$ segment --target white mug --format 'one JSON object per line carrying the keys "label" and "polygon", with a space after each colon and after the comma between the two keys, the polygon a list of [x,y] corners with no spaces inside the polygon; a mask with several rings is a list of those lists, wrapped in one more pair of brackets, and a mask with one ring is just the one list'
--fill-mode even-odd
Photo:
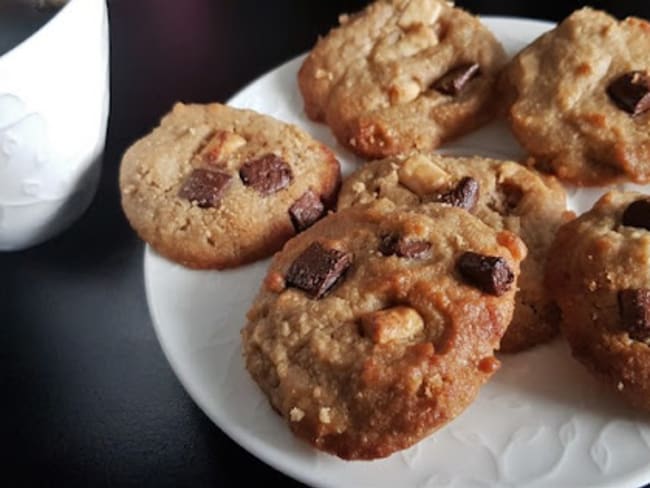
{"label": "white mug", "polygon": [[0,57],[0,251],[24,249],[42,242],[64,230],[84,212],[93,198],[99,180],[109,107],[108,22],[105,0],[70,0],[52,19],[24,41]]}

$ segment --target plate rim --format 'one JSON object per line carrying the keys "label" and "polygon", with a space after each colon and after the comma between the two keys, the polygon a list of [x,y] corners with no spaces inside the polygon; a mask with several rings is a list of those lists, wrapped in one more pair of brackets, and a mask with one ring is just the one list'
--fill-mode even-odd
{"label": "plate rim", "polygon": [[316,478],[308,480],[298,469],[292,466],[286,466],[273,456],[271,451],[265,450],[261,445],[257,445],[245,434],[240,436],[236,429],[228,422],[223,421],[207,407],[201,399],[201,395],[195,391],[193,382],[187,378],[163,339],[161,334],[158,315],[153,306],[152,287],[150,282],[152,274],[148,270],[151,265],[151,260],[157,258],[166,260],[173,265],[177,265],[157,253],[150,245],[146,243],[143,255],[143,269],[146,301],[156,338],[160,346],[164,356],[177,379],[190,398],[201,411],[219,429],[232,441],[256,458],[276,470],[300,482],[319,488],[335,488],[328,485],[319,483]]}

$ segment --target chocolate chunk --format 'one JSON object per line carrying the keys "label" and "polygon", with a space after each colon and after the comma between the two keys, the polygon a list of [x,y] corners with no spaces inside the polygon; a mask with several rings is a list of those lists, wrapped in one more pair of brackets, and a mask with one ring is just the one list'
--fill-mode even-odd
{"label": "chocolate chunk", "polygon": [[458,270],[464,280],[482,291],[496,296],[500,296],[509,291],[514,280],[514,274],[504,259],[500,257],[487,256],[471,252],[466,252],[461,255],[456,264]]}
{"label": "chocolate chunk", "polygon": [[610,83],[607,89],[608,94],[618,107],[634,116],[642,114],[650,109],[650,76],[647,72],[641,71],[632,71],[622,75]]}
{"label": "chocolate chunk", "polygon": [[525,193],[519,185],[506,181],[497,185],[497,190],[489,199],[487,203],[488,208],[504,216],[507,216],[516,213],[517,208],[524,197]]}
{"label": "chocolate chunk", "polygon": [[470,177],[463,177],[456,186],[456,187],[446,193],[439,195],[436,200],[438,202],[447,204],[470,211],[474,208],[478,200],[479,192],[479,182]]}
{"label": "chocolate chunk", "polygon": [[250,186],[263,196],[267,196],[276,192],[288,186],[293,177],[291,167],[284,160],[273,154],[268,154],[256,159],[245,163],[241,168],[239,173],[242,181],[246,186]]}
{"label": "chocolate chunk", "polygon": [[628,205],[628,206],[623,213],[622,218],[622,225],[650,230],[650,199],[641,199],[635,201]]}
{"label": "chocolate chunk", "polygon": [[312,298],[319,299],[326,295],[341,277],[352,263],[352,254],[334,249],[326,249],[320,243],[315,242],[299,255],[289,268],[286,277],[287,286],[301,289]]}
{"label": "chocolate chunk", "polygon": [[232,177],[228,174],[220,171],[215,171],[203,169],[194,169],[187,178],[179,190],[178,195],[180,197],[196,203],[199,207],[204,208],[217,207],[219,204],[224,192]]}
{"label": "chocolate chunk", "polygon": [[402,257],[416,259],[425,259],[431,256],[431,245],[428,241],[407,239],[394,234],[389,234],[380,237],[379,251],[386,256],[397,255],[398,257]]}
{"label": "chocolate chunk", "polygon": [[524,196],[524,192],[522,188],[514,183],[504,182],[497,187],[503,196],[504,209],[508,214],[515,210]]}
{"label": "chocolate chunk", "polygon": [[641,289],[626,289],[618,292],[618,296],[619,310],[622,321],[622,326],[629,334],[631,338],[644,341],[650,339],[650,289],[643,288]]}
{"label": "chocolate chunk", "polygon": [[308,190],[299,198],[293,203],[289,209],[289,214],[294,227],[297,232],[302,231],[309,227],[323,216],[325,208],[319,197],[313,191]]}
{"label": "chocolate chunk", "polygon": [[457,66],[451,69],[433,84],[434,89],[446,95],[457,96],[472,79],[480,75],[480,65],[477,63],[465,63]]}

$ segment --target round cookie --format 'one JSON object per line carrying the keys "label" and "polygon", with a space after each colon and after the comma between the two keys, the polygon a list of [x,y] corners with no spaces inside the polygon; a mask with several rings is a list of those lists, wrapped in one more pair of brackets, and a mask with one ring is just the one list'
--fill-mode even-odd
{"label": "round cookie", "polygon": [[218,104],[200,105],[185,105],[179,103],[163,118],[159,127],[129,148],[124,155],[120,170],[120,183],[123,209],[130,223],[140,236],[161,254],[186,266],[197,268],[223,268],[235,266],[268,256],[279,249],[288,238],[308,227],[326,213],[328,207],[333,205],[340,182],[340,167],[332,152],[297,127],[251,111],[237,109]]}
{"label": "round cookie", "polygon": [[249,321],[241,333],[247,369],[269,399],[274,409],[285,418],[294,434],[318,448],[346,459],[370,459],[384,457],[416,442],[456,417],[475,397],[479,388],[500,365],[493,353],[510,320],[520,260],[525,256],[525,245],[512,233],[494,231],[463,210],[439,206],[428,215],[394,210],[388,201],[356,207],[333,213],[287,243],[274,258],[259,293],[247,315]]}
{"label": "round cookie", "polygon": [[590,211],[560,229],[549,254],[547,282],[561,308],[563,317],[562,326],[575,358],[585,365],[589,371],[634,405],[645,410],[650,410],[650,267],[650,196],[637,193],[610,192],[601,198]]}
{"label": "round cookie", "polygon": [[308,117],[329,124],[340,143],[364,158],[384,157],[414,149],[431,149],[450,139],[470,131],[490,120],[495,113],[493,90],[497,74],[506,60],[503,48],[478,19],[444,0],[377,0],[358,14],[340,16],[341,25],[319,41],[307,57],[298,74],[298,80]]}
{"label": "round cookie", "polygon": [[505,69],[499,83],[506,102],[511,127],[516,137],[534,158],[533,162],[542,170],[556,174],[560,179],[579,185],[596,185],[625,180],[640,182],[650,181],[650,22],[631,17],[620,22],[603,12],[584,8],[573,13],[555,29],[543,35],[517,55]]}
{"label": "round cookie", "polygon": [[559,314],[556,305],[546,292],[543,281],[547,253],[557,229],[573,215],[566,211],[566,196],[563,188],[554,178],[544,176],[514,162],[477,157],[454,157],[415,153],[367,163],[345,180],[339,195],[338,209],[366,203],[385,197],[400,206],[415,210],[422,204],[440,203],[465,208],[495,230],[509,230],[520,236],[528,248],[528,256],[522,264],[513,319],[501,343],[501,352],[516,352],[552,339],[559,332]]}

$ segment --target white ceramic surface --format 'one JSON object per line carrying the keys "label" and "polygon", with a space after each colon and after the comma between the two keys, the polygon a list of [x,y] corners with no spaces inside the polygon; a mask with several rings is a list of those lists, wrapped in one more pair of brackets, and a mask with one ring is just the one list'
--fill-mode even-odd
{"label": "white ceramic surface", "polygon": [[[239,332],[245,321],[244,315],[259,286],[269,261],[223,272],[194,272],[166,260],[147,248],[144,269],[149,306],[162,348],[183,385],[201,408],[227,434],[259,458],[291,476],[315,486],[346,487],[638,487],[650,481],[650,417],[633,412],[591,378],[571,356],[562,340],[515,356],[504,356],[502,368],[480,393],[478,399],[458,419],[416,446],[383,460],[371,462],[346,462],[319,452],[294,439],[280,417],[274,413],[243,367]],[[301,126],[334,148],[340,157],[346,174],[353,168],[354,157],[337,145],[326,127],[312,123],[304,116],[295,78],[301,59],[289,62],[250,85],[231,100],[233,105],[252,108]],[[517,157],[522,151],[503,124],[497,122],[445,148],[445,152]],[[516,19],[489,18],[485,20],[512,54],[552,25],[546,23]],[[570,190],[570,205],[579,211],[586,209],[603,190]]]}
{"label": "white ceramic surface", "polygon": [[56,16],[25,41],[0,57],[0,250],[15,250],[38,244],[64,229],[83,213],[94,196],[100,173],[102,152],[104,147],[109,100],[108,53],[108,22],[105,0],[71,0]]}

